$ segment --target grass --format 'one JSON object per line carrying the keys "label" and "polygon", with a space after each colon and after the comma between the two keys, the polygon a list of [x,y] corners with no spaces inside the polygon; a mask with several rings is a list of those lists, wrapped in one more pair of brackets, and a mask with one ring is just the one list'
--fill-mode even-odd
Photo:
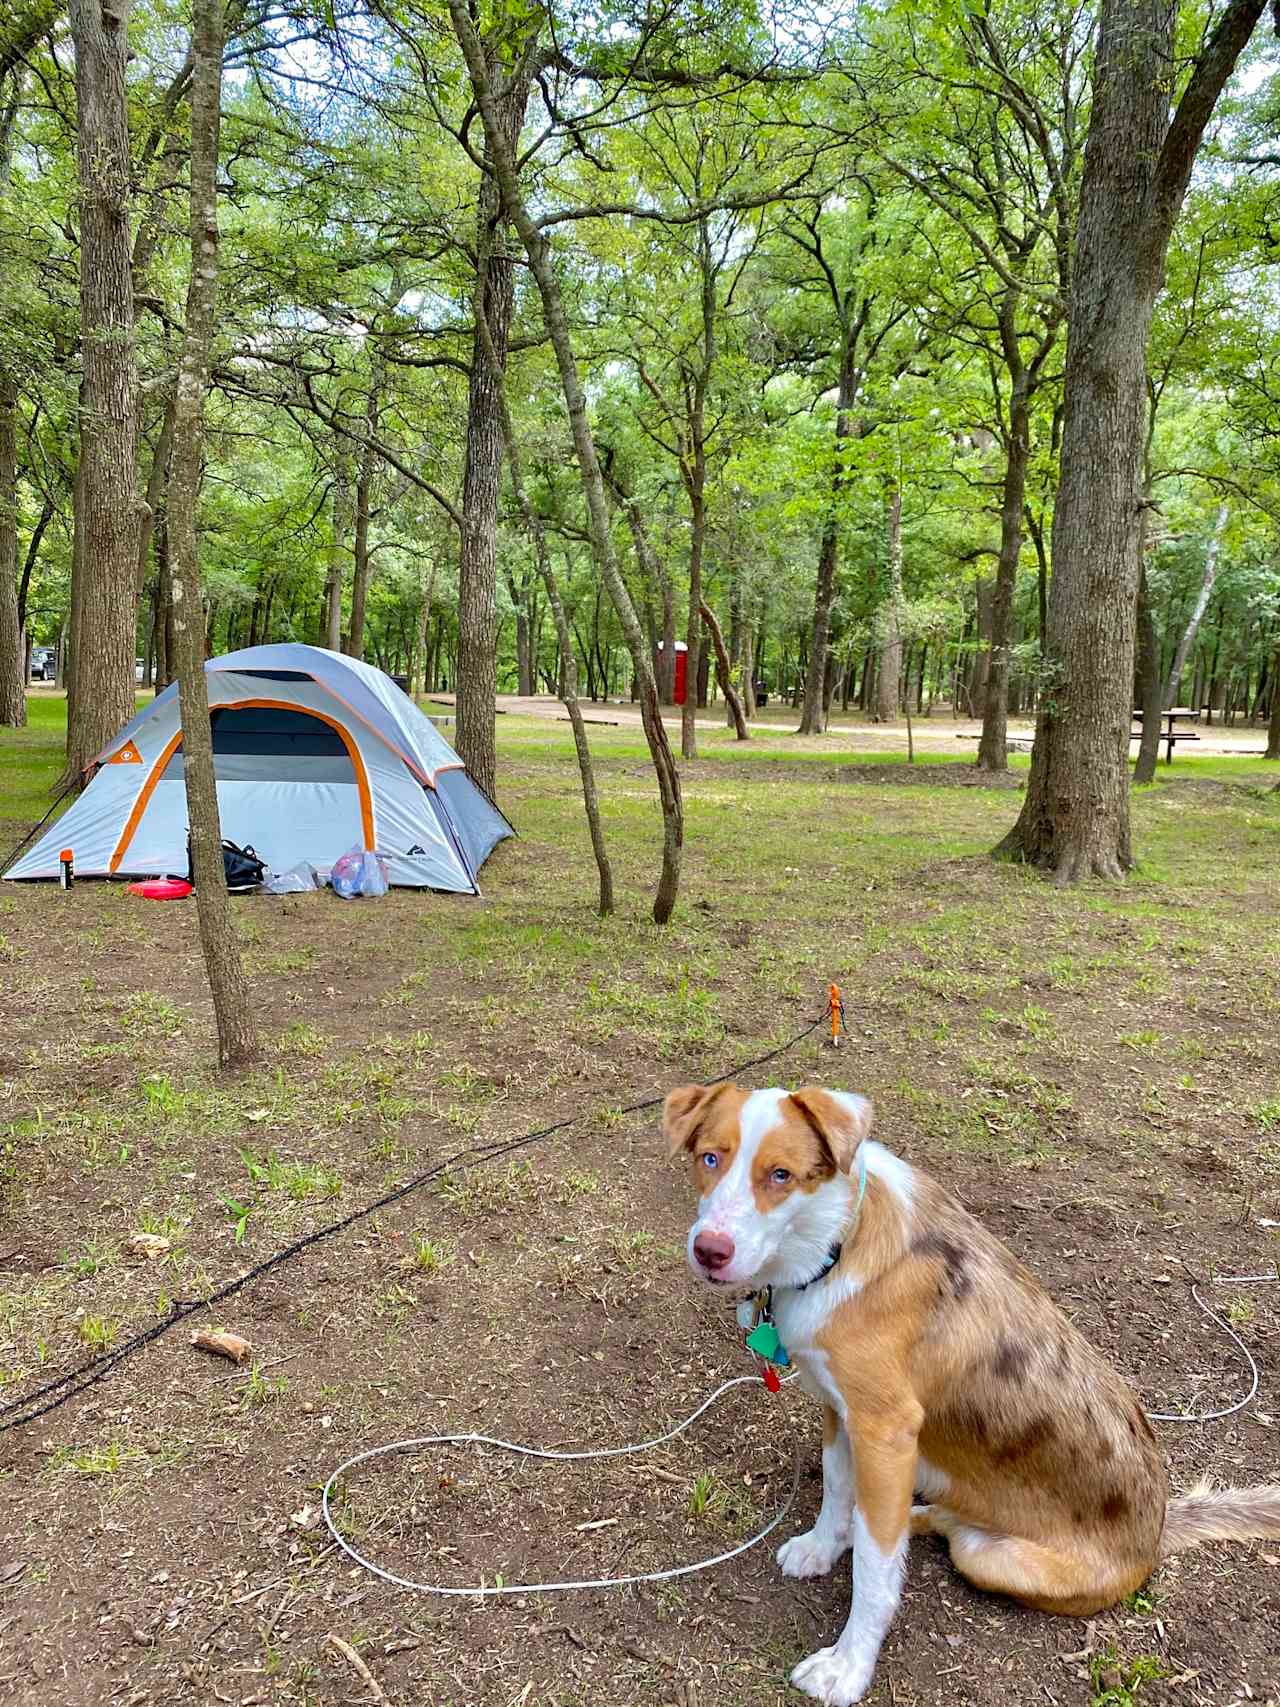
{"label": "grass", "polygon": [[[54,1412],[46,1490],[83,1493],[59,1533],[94,1538],[110,1501],[122,1604],[153,1599],[145,1515],[124,1509],[144,1477],[174,1525],[233,1485],[247,1522],[206,1533],[185,1577],[234,1582],[243,1596],[280,1575],[253,1538],[263,1515],[315,1499],[304,1479],[359,1445],[484,1422],[506,1438],[574,1443],[642,1437],[646,1404],[683,1415],[740,1354],[732,1326],[682,1284],[684,1228],[652,1112],[624,1117],[623,1106],[759,1053],[815,1016],[831,978],[845,989],[848,1038],[840,1056],[810,1040],[751,1081],[823,1082],[868,1090],[886,1142],[950,1180],[979,1212],[998,1205],[1005,1233],[1122,1361],[1134,1349],[1126,1311],[1106,1312],[1108,1281],[1162,1263],[1166,1227],[1206,1272],[1217,1240],[1241,1247],[1217,1272],[1255,1272],[1274,1258],[1257,1229],[1280,1177],[1280,1097],[1270,1040],[1280,1005],[1273,955],[1280,917],[1280,801],[1255,791],[1280,775],[1254,761],[1181,758],[1133,803],[1140,870],[1126,883],[1062,891],[986,856],[1019,807],[1017,791],[875,782],[851,767],[905,760],[793,737],[783,716],[746,751],[716,731],[699,731],[702,760],[686,769],[688,828],[680,908],[664,930],[648,918],[661,832],[640,732],[591,731],[621,908],[599,921],[568,729],[509,716],[499,720],[501,791],[521,834],[486,869],[482,902],[402,892],[335,918],[322,897],[234,903],[268,1055],[250,1074],[218,1077],[190,915],[141,905],[114,886],[0,887],[0,968],[22,979],[0,1103],[0,1196],[27,1260],[0,1272],[0,1390],[8,1398],[155,1322],[173,1299],[198,1298],[260,1259],[474,1143],[500,1142],[574,1114],[581,1123],[537,1150],[481,1168],[454,1165],[423,1192],[280,1268],[228,1304],[258,1361],[237,1372],[188,1354],[180,1331],[134,1364],[143,1391],[104,1383],[91,1424]],[[655,1566],[759,1527],[779,1491],[755,1476],[773,1420],[753,1408],[746,1449],[688,1439],[653,1488]],[[422,1462],[423,1513],[361,1484],[367,1533],[416,1564],[456,1527],[425,1509],[444,1480],[476,1511],[475,1574],[506,1567],[493,1543],[542,1500],[497,1474]],[[0,813],[17,831],[39,815],[60,757],[55,700],[42,699],[31,731],[0,737]],[[731,1665],[763,1651],[747,1628],[699,1636],[726,1668],[716,1699],[762,1707],[797,1654],[786,1600],[769,1600],[768,1679]],[[1160,1665],[1124,1621],[1150,1616],[1144,1589],[1078,1692],[1099,1707],[1142,1707]],[[300,1537],[270,1654],[318,1654],[335,1613],[305,1582],[313,1539]],[[1176,1393],[1186,1324],[1172,1285],[1154,1294],[1174,1338],[1134,1354],[1131,1371]],[[567,1703],[659,1696],[600,1657],[598,1674],[563,1687]],[[1225,1292],[1218,1303],[1249,1341],[1274,1331],[1273,1298]],[[446,1643],[452,1675],[480,1676],[494,1656],[428,1621],[414,1635]],[[355,1577],[347,1636],[406,1617]],[[652,1593],[660,1619],[701,1616],[702,1589],[672,1585]],[[530,1537],[548,1550],[580,1520],[581,1484],[565,1476],[561,1526]],[[1038,1700],[1040,1637],[1006,1699]],[[1158,1608],[1173,1641],[1191,1577],[1176,1578]],[[12,1477],[13,1531],[47,1522]],[[519,1699],[527,1677],[503,1673],[483,1707]],[[129,1245],[139,1231],[172,1241],[164,1260],[148,1261]],[[975,1677],[1003,1640],[973,1625]],[[1266,1467],[1215,1463],[1216,1473],[1265,1481]],[[390,1699],[408,1694],[370,1649]],[[269,1622],[284,1588],[244,1614]],[[622,1482],[589,1511],[625,1508]],[[199,1661],[177,1632],[172,1659]],[[889,1664],[912,1665],[914,1633]]]}

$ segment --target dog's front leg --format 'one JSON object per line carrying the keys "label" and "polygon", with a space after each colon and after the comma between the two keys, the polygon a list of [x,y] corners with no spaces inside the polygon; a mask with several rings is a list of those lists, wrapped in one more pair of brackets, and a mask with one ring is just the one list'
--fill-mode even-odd
{"label": "dog's front leg", "polygon": [[824,1404],[822,1465],[823,1473],[823,1494],[819,1516],[811,1529],[790,1539],[779,1548],[776,1557],[784,1575],[803,1578],[826,1574],[850,1544],[854,1497],[854,1473],[848,1436],[834,1408]]}
{"label": "dog's front leg", "polygon": [[854,1445],[857,1487],[852,1526],[853,1595],[849,1618],[836,1644],[810,1656],[792,1671],[791,1682],[828,1707],[848,1707],[860,1700],[870,1684],[881,1644],[899,1602],[906,1554],[920,1420],[919,1407],[913,1403],[891,1413],[879,1408],[874,1415],[849,1415],[848,1430]]}

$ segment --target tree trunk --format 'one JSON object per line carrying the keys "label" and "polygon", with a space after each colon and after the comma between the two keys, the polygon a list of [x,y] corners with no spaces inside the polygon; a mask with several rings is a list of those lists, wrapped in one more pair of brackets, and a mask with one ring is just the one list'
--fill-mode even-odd
{"label": "tree trunk", "polygon": [[978,768],[994,772],[1007,770],[1007,727],[1013,604],[1021,552],[1025,491],[1030,449],[1030,399],[1024,375],[1013,380],[1009,405],[1009,422],[1001,516],[1001,543],[991,603],[991,625],[983,719],[977,762]]}
{"label": "tree trunk", "polygon": [[1280,643],[1278,643],[1272,660],[1271,673],[1271,701],[1268,734],[1268,742],[1264,757],[1268,760],[1280,760]]}
{"label": "tree trunk", "polygon": [[196,535],[196,504],[201,472],[204,400],[214,328],[218,259],[216,190],[223,38],[223,0],[193,0],[193,73],[191,93],[191,272],[175,401],[174,447],[169,495],[169,524],[176,567],[172,589],[185,783],[199,929],[216,1019],[220,1066],[233,1068],[253,1060],[259,1053],[251,994],[244,973],[224,875],[204,652],[204,627]]}
{"label": "tree trunk", "polygon": [[325,646],[332,651],[340,651],[342,646],[342,603],[348,530],[351,524],[352,499],[350,477],[350,461],[345,438],[337,437],[334,443],[334,472],[332,490],[332,534],[325,590]]}
{"label": "tree trunk", "polygon": [[136,590],[137,598],[141,600],[147,581],[156,516],[161,503],[166,484],[174,430],[174,401],[171,396],[166,401],[160,428],[157,436],[147,483],[145,506],[141,514],[139,530]]}
{"label": "tree trunk", "polygon": [[16,423],[18,387],[12,376],[0,370],[0,726],[20,727],[26,724],[26,645],[19,620],[17,577],[17,473]]}
{"label": "tree trunk", "polygon": [[598,877],[598,912],[601,917],[609,916],[615,907],[611,865],[604,837],[591,754],[577,693],[576,667],[571,632],[547,545],[543,524],[529,500],[523,482],[518,449],[506,399],[504,375],[499,371],[496,350],[482,318],[477,318],[484,354],[496,382],[501,427],[510,477],[519,508],[534,547],[536,562],[553,615],[560,653],[562,697],[573,731],[587,821]]}
{"label": "tree trunk", "polygon": [[547,332],[555,352],[584,490],[594,554],[630,649],[646,738],[654,766],[662,806],[664,835],[662,865],[653,907],[655,923],[669,921],[678,895],[683,839],[683,818],[679,775],[661,718],[654,678],[642,630],[614,552],[606,494],[549,243],[533,221],[522,198],[512,148],[503,131],[499,108],[490,85],[490,73],[464,0],[448,0],[455,34],[464,54],[507,216],[515,223],[539,289]]}
{"label": "tree trunk", "polygon": [[80,447],[81,509],[73,665],[75,690],[69,706],[65,781],[78,780],[93,757],[133,714],[139,510],[135,491],[136,388],[130,218],[130,159],[126,80],[130,0],[71,0],[70,11],[76,70],[80,228],[80,310],[83,374]]}
{"label": "tree trunk", "polygon": [[985,718],[990,657],[991,616],[994,599],[994,586],[991,576],[980,576],[975,583],[975,623],[974,650],[967,678],[966,689],[969,717],[981,720]]}
{"label": "tree trunk", "polygon": [[809,661],[799,734],[822,734],[827,726],[827,708],[823,691],[830,634],[830,621],[839,556],[840,504],[845,480],[843,453],[846,440],[853,435],[854,424],[851,412],[855,394],[855,352],[861,320],[852,317],[847,303],[841,313],[841,340],[832,471],[828,509],[823,528],[815,586],[815,597]]}
{"label": "tree trunk", "polygon": [[901,627],[898,613],[902,595],[901,486],[895,482],[888,496],[886,511],[890,621],[882,640],[876,700],[876,715],[880,722],[895,722],[898,714],[902,648]]}
{"label": "tree trunk", "polygon": [[1263,9],[1264,0],[1227,0],[1170,120],[1168,83],[1178,9],[1166,0],[1102,0],[1090,125],[1085,153],[1066,357],[1061,475],[1055,509],[1045,692],[1025,798],[1017,823],[995,852],[1052,870],[1059,885],[1089,876],[1117,879],[1133,864],[1129,818],[1128,753],[1139,564],[1142,465],[1146,422],[1146,350],[1153,303],[1162,283],[1165,255],[1199,144],[1219,94]]}
{"label": "tree trunk", "polygon": [[1140,566],[1137,619],[1138,673],[1139,691],[1143,715],[1141,738],[1132,780],[1134,784],[1150,784],[1153,780],[1158,759],[1161,728],[1162,693],[1159,650],[1148,591],[1144,561]]}
{"label": "tree trunk", "polygon": [[[496,531],[503,450],[498,390],[505,372],[514,302],[514,268],[493,160],[495,140],[486,133],[486,164],[481,180],[476,227],[477,295],[492,344],[497,367],[486,360],[477,314],[470,373],[463,487],[458,606],[458,678],[456,682],[456,749],[474,778],[488,796],[496,797]],[[502,148],[513,151],[523,125],[530,87],[530,73],[525,63],[505,82],[500,79],[496,47],[481,47],[483,63],[491,84],[493,122]]]}
{"label": "tree trunk", "polygon": [[428,658],[427,651],[427,639],[437,575],[437,567],[434,558],[430,564],[417,620],[415,642],[410,675],[411,698],[428,693],[430,686],[427,675]]}
{"label": "tree trunk", "polygon": [[1215,582],[1223,535],[1228,517],[1228,506],[1223,502],[1218,509],[1214,530],[1206,555],[1205,567],[1198,596],[1186,628],[1180,640],[1164,689],[1164,708],[1168,709],[1174,705],[1188,654],[1193,646],[1210,599]]}
{"label": "tree trunk", "polygon": [[727,704],[737,739],[742,742],[750,738],[741,701],[733,685],[729,660],[720,626],[712,610],[704,601],[701,607],[702,617],[711,635],[714,651],[718,682]]}
{"label": "tree trunk", "polygon": [[352,593],[351,612],[345,650],[352,657],[363,660],[367,594],[370,576],[369,531],[372,482],[377,465],[377,455],[373,447],[378,428],[380,377],[375,369],[366,404],[366,434],[359,458],[355,496]]}

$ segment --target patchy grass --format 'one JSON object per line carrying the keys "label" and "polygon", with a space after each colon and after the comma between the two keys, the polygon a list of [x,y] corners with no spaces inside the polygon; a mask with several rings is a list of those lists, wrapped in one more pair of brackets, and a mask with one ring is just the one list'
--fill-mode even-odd
{"label": "patchy grass", "polygon": [[[217,1078],[192,910],[146,906],[115,885],[1,886],[0,1403],[17,1397],[454,1154],[575,1116],[571,1130],[487,1165],[458,1161],[421,1192],[314,1246],[226,1302],[214,1323],[251,1341],[247,1370],[193,1352],[184,1324],[67,1408],[5,1438],[0,1559],[27,1562],[4,1594],[0,1702],[147,1698],[180,1707],[221,1699],[314,1707],[370,1693],[324,1638],[349,1640],[397,1707],[593,1707],[601,1701],[777,1707],[796,1659],[833,1639],[847,1612],[847,1566],[811,1586],[781,1582],[765,1547],[712,1574],[620,1595],[479,1605],[410,1598],[338,1561],[315,1523],[318,1484],[339,1461],[378,1442],[470,1430],[555,1446],[614,1444],[661,1433],[744,1363],[732,1312],[686,1280],[684,1183],[667,1171],[654,1113],[623,1116],[622,1107],[780,1044],[817,1014],[831,978],[845,990],[848,1037],[837,1055],[813,1036],[749,1080],[854,1086],[874,1096],[882,1139],[939,1176],[1002,1235],[1157,1409],[1199,1411],[1243,1393],[1236,1355],[1191,1304],[1181,1273],[1266,1273],[1280,1252],[1280,1108],[1273,1049],[1280,908],[1280,804],[1259,761],[1182,758],[1133,804],[1141,869],[1127,884],[1062,892],[985,856],[1018,810],[1018,789],[972,785],[961,755],[933,753],[915,776],[898,753],[853,752],[848,734],[799,742],[782,716],[748,749],[700,730],[701,760],[683,768],[689,826],[681,908],[663,931],[647,916],[661,832],[640,732],[591,729],[621,908],[600,922],[567,728],[511,716],[499,720],[502,801],[521,832],[485,868],[482,900],[402,892],[347,910],[324,895],[234,900],[268,1055],[251,1074]],[[792,1437],[806,1454],[798,1528],[816,1505],[817,1417],[792,1390],[769,1402],[753,1385],[645,1461],[531,1465],[469,1447],[417,1449],[351,1476],[337,1503],[344,1528],[402,1575],[463,1584],[660,1569],[728,1547],[765,1523],[789,1484]],[[904,1607],[888,1641],[870,1707],[1030,1707],[1050,1693],[1065,1707],[1203,1706],[1228,1686],[1273,1689],[1276,1576],[1247,1548],[1189,1553],[1088,1631],[979,1596],[959,1582],[936,1543],[912,1546]],[[1224,1430],[1164,1430],[1175,1485],[1272,1477],[1279,1288],[1222,1286],[1213,1297],[1263,1364],[1263,1394]],[[0,736],[0,815],[17,833],[40,815],[59,759],[58,701],[46,697],[27,732]],[[170,1241],[153,1259],[129,1244],[139,1231]]]}

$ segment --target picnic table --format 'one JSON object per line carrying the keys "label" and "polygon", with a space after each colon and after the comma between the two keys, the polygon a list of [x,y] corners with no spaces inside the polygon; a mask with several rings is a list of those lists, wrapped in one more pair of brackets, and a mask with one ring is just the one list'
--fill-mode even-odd
{"label": "picnic table", "polygon": [[[1175,707],[1161,712],[1162,727],[1159,739],[1166,745],[1166,764],[1172,763],[1174,745],[1180,741],[1200,741],[1200,736],[1192,731],[1179,730],[1175,727],[1178,722],[1195,722],[1199,720],[1199,713],[1190,707]],[[1140,740],[1142,735],[1143,711],[1137,708],[1132,715],[1140,726],[1131,731],[1131,741]]]}

